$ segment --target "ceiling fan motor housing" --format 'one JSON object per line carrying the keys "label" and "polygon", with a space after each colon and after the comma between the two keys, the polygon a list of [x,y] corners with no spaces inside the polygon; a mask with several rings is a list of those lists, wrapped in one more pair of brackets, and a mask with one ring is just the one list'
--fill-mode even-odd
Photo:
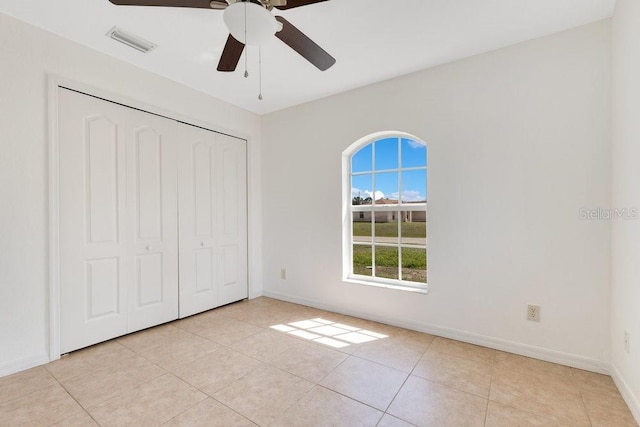
{"label": "ceiling fan motor housing", "polygon": [[227,7],[224,13],[223,19],[230,32],[234,38],[242,43],[249,45],[261,45],[268,41],[278,31],[279,27],[274,15],[268,11],[265,7],[248,1],[244,2],[240,1],[232,4]]}

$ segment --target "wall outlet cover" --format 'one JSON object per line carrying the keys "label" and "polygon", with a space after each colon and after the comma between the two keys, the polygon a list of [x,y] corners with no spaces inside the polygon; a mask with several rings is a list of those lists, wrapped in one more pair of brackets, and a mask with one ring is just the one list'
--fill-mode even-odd
{"label": "wall outlet cover", "polygon": [[527,320],[532,321],[540,322],[540,306],[538,305],[528,305],[527,312]]}

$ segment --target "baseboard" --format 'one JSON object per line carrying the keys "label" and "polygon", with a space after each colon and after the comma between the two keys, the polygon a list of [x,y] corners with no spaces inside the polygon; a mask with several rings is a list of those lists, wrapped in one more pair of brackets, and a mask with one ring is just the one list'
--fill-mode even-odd
{"label": "baseboard", "polygon": [[16,360],[6,363],[0,365],[0,377],[2,377],[38,366],[45,364],[49,362],[49,357],[46,353],[42,353],[42,354],[34,356]]}
{"label": "baseboard", "polygon": [[612,365],[610,369],[612,377],[618,389],[623,397],[629,408],[637,423],[640,424],[640,403],[636,397],[633,393],[631,389],[623,378],[618,370],[615,365]]}
{"label": "baseboard", "polygon": [[479,334],[425,323],[411,322],[388,318],[374,314],[351,310],[287,294],[267,290],[263,290],[263,296],[334,312],[422,332],[507,352],[598,373],[609,374],[609,364],[602,361],[581,356],[557,351]]}

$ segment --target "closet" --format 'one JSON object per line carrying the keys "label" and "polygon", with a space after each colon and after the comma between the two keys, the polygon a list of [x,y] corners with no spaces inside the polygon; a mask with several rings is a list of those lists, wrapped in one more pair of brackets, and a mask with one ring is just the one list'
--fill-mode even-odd
{"label": "closet", "polygon": [[60,348],[64,353],[145,328],[197,313],[247,297],[246,141],[69,90],[60,87],[58,97],[59,183]]}

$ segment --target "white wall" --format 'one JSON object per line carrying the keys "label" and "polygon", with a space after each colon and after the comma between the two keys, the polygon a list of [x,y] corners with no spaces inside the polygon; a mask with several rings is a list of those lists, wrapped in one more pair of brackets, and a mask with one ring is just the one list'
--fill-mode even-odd
{"label": "white wall", "polygon": [[[613,21],[613,206],[620,209],[640,208],[640,49],[640,3],[636,0],[618,0]],[[611,356],[614,378],[636,418],[640,421],[640,220],[630,221],[618,220],[613,223],[613,267],[611,321]],[[623,343],[624,331],[630,332],[630,353],[625,352]]]}
{"label": "white wall", "polygon": [[[608,221],[580,221],[579,209],[610,207],[611,164],[610,81],[610,21],[607,20],[263,116],[263,262],[265,294],[382,320],[594,370],[604,370],[608,365],[611,228]],[[372,132],[394,130],[411,133],[429,143],[429,293],[425,295],[347,283],[341,281],[341,152],[353,142]],[[526,322],[526,304],[541,304],[541,323]],[[279,279],[281,266],[288,269],[287,281]]]}
{"label": "white wall", "polygon": [[197,121],[209,123],[217,130],[226,130],[249,138],[250,220],[251,296],[261,294],[260,200],[259,196],[261,123],[258,116],[107,56],[0,14],[0,295],[0,375],[47,361],[49,346],[48,279],[48,204],[47,133],[47,74],[52,73],[96,87]]}

